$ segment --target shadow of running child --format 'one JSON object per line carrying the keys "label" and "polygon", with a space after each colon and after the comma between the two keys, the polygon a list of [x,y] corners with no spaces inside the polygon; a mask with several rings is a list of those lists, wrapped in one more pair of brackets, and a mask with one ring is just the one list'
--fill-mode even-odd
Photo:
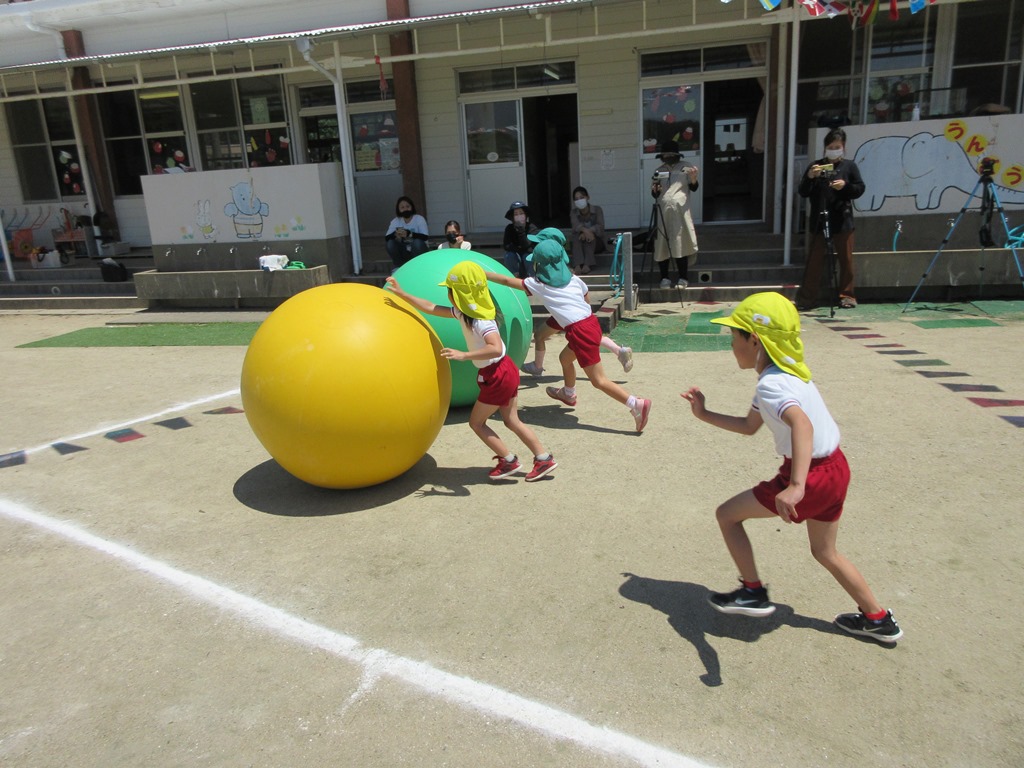
{"label": "shadow of running child", "polygon": [[665,614],[671,627],[683,638],[693,645],[706,671],[698,677],[708,687],[722,686],[721,667],[717,651],[708,639],[708,635],[752,642],[783,625],[814,630],[830,634],[841,634],[831,622],[796,614],[789,605],[777,603],[775,612],[770,616],[753,620],[747,617],[722,615],[713,610],[707,601],[711,592],[707,587],[689,582],[652,579],[625,572],[626,581],[619,587],[619,593],[624,597],[635,602],[646,604]]}

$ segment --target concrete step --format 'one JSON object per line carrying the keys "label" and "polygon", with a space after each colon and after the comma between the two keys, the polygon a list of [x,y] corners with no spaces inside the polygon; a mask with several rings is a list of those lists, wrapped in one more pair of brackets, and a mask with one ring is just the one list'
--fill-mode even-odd
{"label": "concrete step", "polygon": [[92,310],[145,309],[149,306],[147,301],[133,296],[26,296],[14,297],[0,295],[0,311],[12,311],[23,310],[27,311],[42,310]]}

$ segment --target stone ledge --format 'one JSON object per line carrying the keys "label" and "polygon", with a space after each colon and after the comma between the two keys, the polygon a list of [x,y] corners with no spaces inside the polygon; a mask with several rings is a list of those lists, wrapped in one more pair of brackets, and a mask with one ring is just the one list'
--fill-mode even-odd
{"label": "stone ledge", "polygon": [[331,282],[328,267],[323,265],[304,269],[265,271],[256,269],[248,270],[209,270],[178,272],[145,271],[134,274],[134,282],[138,298],[147,300],[153,305],[187,307],[276,307],[288,298],[304,290]]}

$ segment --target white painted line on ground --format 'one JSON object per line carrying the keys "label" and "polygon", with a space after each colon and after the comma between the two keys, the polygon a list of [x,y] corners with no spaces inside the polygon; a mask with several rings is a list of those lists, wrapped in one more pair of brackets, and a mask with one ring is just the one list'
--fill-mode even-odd
{"label": "white painted line on ground", "polygon": [[632,760],[643,766],[706,768],[702,763],[618,731],[593,725],[578,717],[481,682],[442,671],[428,664],[399,656],[382,649],[365,648],[356,639],[312,623],[237,592],[181,570],[85,531],[69,523],[41,514],[14,502],[0,499],[0,514],[10,519],[38,527],[105,554],[171,585],[203,602],[234,614],[275,634],[330,653],[363,668],[363,680],[355,696],[364,695],[379,677],[387,675],[419,688],[428,694],[475,711],[510,720],[545,736],[575,743],[589,750]]}
{"label": "white painted line on ground", "polygon": [[87,432],[52,440],[44,444],[24,451],[26,455],[50,449],[56,443],[69,443],[131,426],[160,418],[167,415],[235,395],[240,394],[240,387],[231,390],[189,402],[173,406],[157,413],[116,424],[110,425]]}

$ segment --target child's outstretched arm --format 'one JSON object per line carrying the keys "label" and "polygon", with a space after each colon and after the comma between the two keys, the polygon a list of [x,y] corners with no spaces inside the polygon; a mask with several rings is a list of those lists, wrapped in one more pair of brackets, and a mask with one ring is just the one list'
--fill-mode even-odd
{"label": "child's outstretched arm", "polygon": [[441,317],[452,317],[451,308],[447,306],[438,305],[407,293],[400,286],[397,280],[390,276],[386,278],[386,287],[398,296],[410,303],[422,312]]}
{"label": "child's outstretched arm", "polygon": [[513,288],[525,291],[523,280],[515,277],[507,276],[487,271],[486,270],[485,274],[489,282],[493,282]]}
{"label": "child's outstretched arm", "polygon": [[793,405],[786,409],[780,417],[790,427],[792,452],[791,461],[791,474],[789,486],[777,495],[775,500],[777,512],[785,522],[791,522],[796,515],[796,506],[804,497],[806,480],[811,462],[813,438],[813,426],[807,415],[799,406]]}
{"label": "child's outstretched arm", "polygon": [[705,404],[705,396],[698,387],[692,387],[680,395],[690,403],[692,413],[699,419],[714,426],[744,435],[752,435],[760,428],[763,422],[759,412],[751,408],[745,417],[731,416],[707,410]]}

